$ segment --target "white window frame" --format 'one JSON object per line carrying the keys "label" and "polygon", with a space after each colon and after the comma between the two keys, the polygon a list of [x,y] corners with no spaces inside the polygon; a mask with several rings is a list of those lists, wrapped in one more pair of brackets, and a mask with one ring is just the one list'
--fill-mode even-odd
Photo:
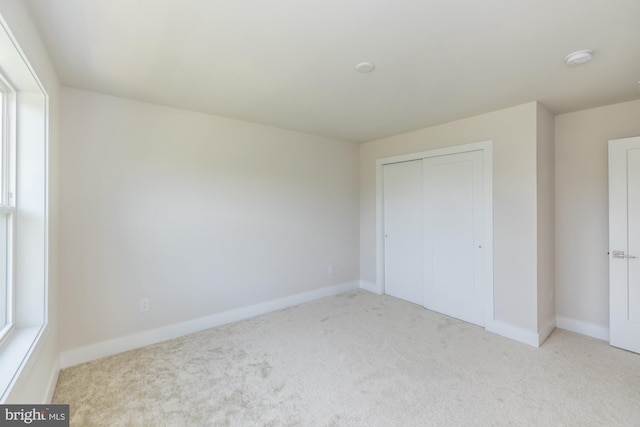
{"label": "white window frame", "polygon": [[0,90],[2,94],[0,109],[1,118],[0,129],[0,215],[4,214],[8,215],[6,235],[6,277],[0,280],[5,280],[4,298],[0,301],[4,306],[4,318],[0,324],[0,347],[15,325],[14,273],[15,231],[15,218],[16,214],[15,197],[15,154],[16,100],[16,91],[0,71]]}
{"label": "white window frame", "polygon": [[14,90],[8,111],[12,113],[8,133],[10,142],[6,159],[14,166],[6,191],[9,209],[13,209],[12,222],[13,258],[11,262],[13,281],[11,301],[11,318],[14,322],[0,344],[0,404],[15,401],[19,396],[49,339],[56,339],[51,334],[55,333],[49,325],[49,146],[49,95],[6,23],[0,14],[0,70],[5,77],[5,84],[9,84]]}

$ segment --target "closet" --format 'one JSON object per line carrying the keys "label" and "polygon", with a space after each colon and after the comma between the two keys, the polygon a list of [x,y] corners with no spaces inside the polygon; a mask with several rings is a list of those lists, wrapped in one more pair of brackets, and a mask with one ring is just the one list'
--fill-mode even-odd
{"label": "closet", "polygon": [[484,242],[487,219],[485,205],[486,179],[483,149],[436,155],[426,155],[422,158],[382,165],[383,182],[384,252],[384,288],[386,294],[422,305],[427,308],[484,327],[487,280],[487,263],[492,259],[485,254]]}

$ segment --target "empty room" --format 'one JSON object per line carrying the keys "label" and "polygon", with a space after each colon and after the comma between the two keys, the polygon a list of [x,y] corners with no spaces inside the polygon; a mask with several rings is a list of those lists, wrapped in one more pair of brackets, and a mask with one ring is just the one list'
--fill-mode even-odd
{"label": "empty room", "polygon": [[183,0],[0,0],[0,425],[145,426],[241,426],[638,425],[640,413],[640,4],[637,0],[485,1],[461,0],[279,1]]}

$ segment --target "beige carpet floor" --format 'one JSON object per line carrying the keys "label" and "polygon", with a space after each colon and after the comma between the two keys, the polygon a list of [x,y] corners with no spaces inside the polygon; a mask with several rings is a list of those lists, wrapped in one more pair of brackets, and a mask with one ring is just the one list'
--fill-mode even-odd
{"label": "beige carpet floor", "polygon": [[640,355],[612,348],[607,343],[557,329],[539,350],[495,335],[480,328],[390,297],[354,291],[62,370],[53,402],[70,404],[72,426],[394,426],[495,425],[640,426]]}

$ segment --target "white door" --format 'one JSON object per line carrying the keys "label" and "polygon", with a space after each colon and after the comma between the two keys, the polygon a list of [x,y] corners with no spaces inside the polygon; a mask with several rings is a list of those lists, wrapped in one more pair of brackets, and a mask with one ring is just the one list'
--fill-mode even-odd
{"label": "white door", "polygon": [[483,277],[484,257],[482,251],[484,219],[483,198],[483,154],[481,150],[427,158],[423,159],[424,212],[424,307],[480,326],[484,326],[484,284]]}
{"label": "white door", "polygon": [[610,301],[610,345],[640,353],[640,137],[636,137],[609,141],[609,201]]}
{"label": "white door", "polygon": [[385,251],[385,293],[423,306],[423,274],[422,263],[423,239],[422,230],[423,225],[422,202],[423,198],[422,183],[422,160],[402,162],[383,166],[383,179]]}

